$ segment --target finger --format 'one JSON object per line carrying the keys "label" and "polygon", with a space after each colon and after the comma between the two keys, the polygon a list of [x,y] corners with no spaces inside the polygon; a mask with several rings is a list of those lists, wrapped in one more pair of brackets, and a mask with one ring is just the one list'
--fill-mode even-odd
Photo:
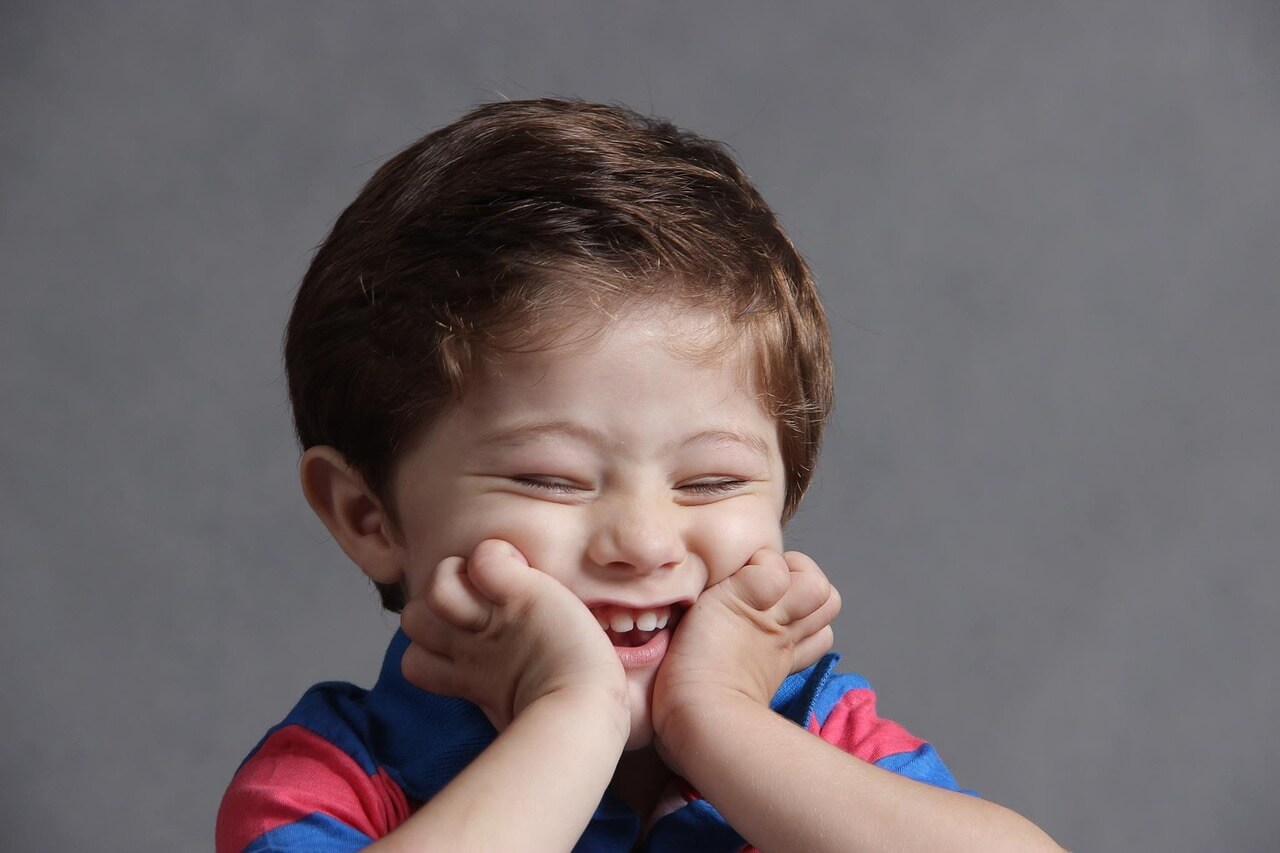
{"label": "finger", "polygon": [[425,650],[446,656],[452,656],[452,639],[456,634],[457,629],[437,616],[424,599],[414,599],[408,602],[400,614],[401,628],[413,643],[422,646]]}
{"label": "finger", "polygon": [[832,587],[829,580],[816,563],[806,555],[797,551],[788,551],[782,555],[791,573],[791,584],[782,603],[786,612],[787,622],[793,622],[809,615],[829,600]]}
{"label": "finger", "polygon": [[793,650],[793,660],[792,673],[798,672],[811,666],[816,663],[834,647],[834,633],[829,625],[819,632],[808,637],[796,645]]}
{"label": "finger", "polygon": [[790,571],[826,577],[821,568],[813,559],[803,552],[791,550],[786,552],[782,555]]}
{"label": "finger", "polygon": [[424,593],[424,598],[431,611],[444,620],[460,629],[473,632],[482,631],[489,623],[492,613],[493,605],[480,594],[468,576],[465,559],[455,556],[441,561]]}
{"label": "finger", "polygon": [[740,569],[724,581],[732,592],[749,607],[760,611],[767,610],[777,605],[787,591],[790,581],[790,572],[781,555],[768,549],[761,549]]}
{"label": "finger", "polygon": [[474,587],[482,596],[498,606],[504,606],[525,593],[535,578],[529,574],[529,563],[514,546],[502,540],[488,538],[476,546],[466,564],[467,574]]}
{"label": "finger", "polygon": [[807,637],[817,633],[824,627],[832,623],[841,610],[842,606],[842,600],[838,590],[833,586],[829,586],[829,596],[822,604],[811,613],[799,619],[789,627],[797,637]]}
{"label": "finger", "polygon": [[831,595],[831,585],[824,575],[792,571],[790,575],[790,583],[787,591],[779,605],[785,616],[780,620],[787,624],[794,623],[812,614],[826,603]]}
{"label": "finger", "polygon": [[452,661],[448,658],[429,651],[415,643],[411,643],[402,657],[401,662],[402,673],[407,681],[424,690],[446,696],[457,696],[461,695],[456,678],[456,669]]}

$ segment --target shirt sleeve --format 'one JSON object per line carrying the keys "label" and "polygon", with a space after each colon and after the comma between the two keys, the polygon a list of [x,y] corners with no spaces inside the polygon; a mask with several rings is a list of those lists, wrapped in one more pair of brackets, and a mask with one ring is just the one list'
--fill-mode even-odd
{"label": "shirt sleeve", "polygon": [[906,777],[942,788],[977,796],[977,792],[960,788],[951,772],[932,745],[912,734],[899,724],[879,716],[876,707],[876,695],[869,684],[858,675],[842,674],[832,676],[820,692],[809,717],[808,729],[826,741],[863,760]]}
{"label": "shirt sleeve", "polygon": [[274,729],[237,770],[223,798],[216,824],[216,850],[220,853],[259,853],[291,851],[357,851],[390,832],[408,816],[409,804],[403,792],[381,767],[367,767],[327,739],[295,723]]}

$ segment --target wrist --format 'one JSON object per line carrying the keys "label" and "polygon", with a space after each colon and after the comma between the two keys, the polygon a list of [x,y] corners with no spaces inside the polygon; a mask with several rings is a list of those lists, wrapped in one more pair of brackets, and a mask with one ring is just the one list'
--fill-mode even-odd
{"label": "wrist", "polygon": [[685,778],[689,778],[684,759],[688,756],[697,754],[700,743],[709,738],[732,737],[734,731],[733,720],[741,719],[741,715],[763,711],[771,713],[767,705],[762,705],[741,692],[727,690],[705,691],[670,705],[666,711],[653,719],[655,746],[663,760],[677,773]]}
{"label": "wrist", "polygon": [[630,733],[630,712],[626,694],[600,687],[564,687],[542,695],[527,706],[522,714],[534,708],[547,709],[565,718],[580,720],[584,726],[603,727],[615,734],[624,744]]}

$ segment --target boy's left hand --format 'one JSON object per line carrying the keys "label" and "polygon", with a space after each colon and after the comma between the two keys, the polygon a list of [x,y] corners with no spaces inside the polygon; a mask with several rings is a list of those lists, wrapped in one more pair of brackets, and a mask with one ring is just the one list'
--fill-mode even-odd
{"label": "boy's left hand", "polygon": [[745,699],[766,707],[787,675],[805,669],[833,647],[831,623],[841,608],[840,596],[814,561],[800,552],[780,553],[763,548],[736,572],[703,592],[680,620],[654,682],[652,698],[652,722],[659,751],[665,753],[663,733],[681,710],[711,706],[726,699]]}

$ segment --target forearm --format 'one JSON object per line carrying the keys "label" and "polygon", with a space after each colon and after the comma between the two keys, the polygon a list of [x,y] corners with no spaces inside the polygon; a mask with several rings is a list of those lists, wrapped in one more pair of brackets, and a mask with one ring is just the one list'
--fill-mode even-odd
{"label": "forearm", "polygon": [[713,703],[674,716],[665,736],[678,753],[674,758],[678,770],[742,836],[762,851],[907,851],[1025,851],[1062,849],[1030,821],[999,805],[911,780],[855,758],[766,708],[744,700]]}
{"label": "forearm", "polygon": [[617,712],[617,703],[579,695],[549,694],[526,708],[469,766],[397,829],[368,849],[382,851],[571,850],[587,826],[611,778],[626,741],[628,720]]}

